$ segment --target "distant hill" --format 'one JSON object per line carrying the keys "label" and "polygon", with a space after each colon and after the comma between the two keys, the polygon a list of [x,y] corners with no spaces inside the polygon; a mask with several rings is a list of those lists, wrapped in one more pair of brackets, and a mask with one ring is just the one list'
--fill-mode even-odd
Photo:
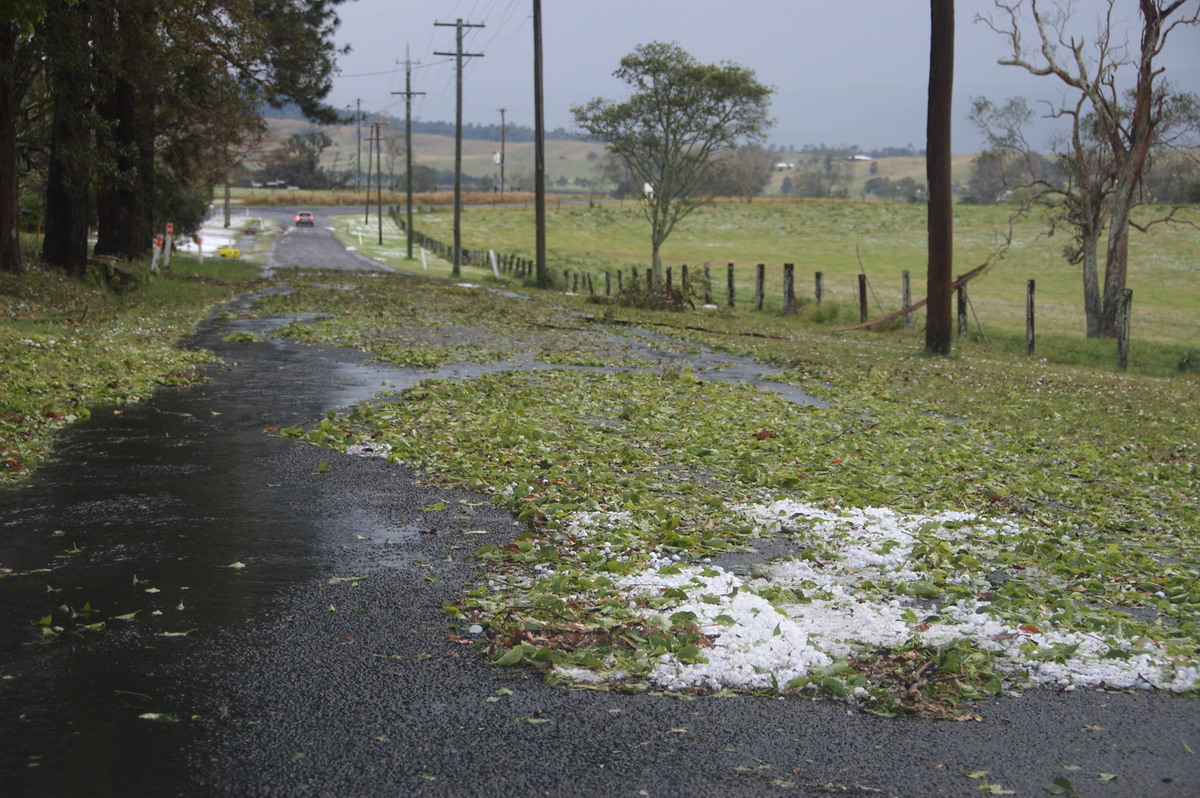
{"label": "distant hill", "polygon": [[[497,124],[482,125],[474,123],[464,123],[463,128],[463,140],[500,141],[501,127]],[[455,136],[455,126],[454,122],[426,121],[415,119],[411,122],[413,133],[446,136]],[[290,105],[280,109],[265,107],[261,110],[265,119],[271,120],[306,121],[296,106]],[[534,129],[526,126],[507,124],[504,129],[506,142],[532,142],[536,139]],[[545,141],[582,141],[584,137],[561,128],[545,132]],[[403,127],[406,121],[402,118],[388,115],[381,120],[394,127]],[[338,114],[349,124],[353,124],[355,112],[333,109]],[[365,110],[362,119],[372,122],[379,121],[379,115]]]}
{"label": "distant hill", "polygon": [[[294,114],[268,116],[268,150],[272,141],[281,141],[291,135],[318,129],[329,135],[333,143],[324,153],[321,165],[328,170],[349,172],[360,159],[363,173],[367,172],[370,126],[365,124],[360,131],[350,118],[345,124],[330,126],[315,125]],[[596,180],[596,163],[605,152],[605,145],[569,135],[552,138],[548,135],[546,146],[547,187],[551,190],[587,190],[586,181]],[[487,178],[499,184],[500,169],[495,160],[500,148],[499,126],[474,125],[464,129],[463,156],[463,174],[472,178]],[[454,167],[454,125],[442,122],[413,123],[413,162],[443,173]],[[925,182],[925,161],[921,155],[898,155],[850,164],[852,193],[857,193],[869,177],[876,176],[898,180],[911,177],[921,183]],[[514,128],[508,127],[505,138],[505,183],[510,188],[531,188],[534,169],[534,144],[531,130],[527,127],[528,136],[514,135]],[[404,171],[403,141],[404,133],[403,120],[393,120],[384,126],[384,139],[394,141],[396,146],[385,146],[381,162],[384,173],[396,174]],[[965,184],[973,154],[953,158],[953,180]],[[775,172],[766,193],[776,195],[787,172]],[[785,154],[788,161],[797,161],[806,156],[799,152]]]}

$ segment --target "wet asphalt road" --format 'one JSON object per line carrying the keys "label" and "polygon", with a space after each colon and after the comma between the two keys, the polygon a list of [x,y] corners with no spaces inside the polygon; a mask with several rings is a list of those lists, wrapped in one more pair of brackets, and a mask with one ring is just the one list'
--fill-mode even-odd
{"label": "wet asphalt road", "polygon": [[[263,333],[279,320],[210,321],[194,340],[225,358],[205,385],[163,392],[143,406],[101,411],[63,436],[61,453],[26,484],[0,493],[0,564],[24,574],[0,580],[0,794],[26,796],[552,796],[978,795],[983,779],[1033,797],[1062,775],[1084,796],[1200,796],[1200,712],[1195,701],[1162,695],[1048,691],[998,699],[972,709],[983,720],[954,723],[873,717],[835,703],[749,697],[682,699],[551,688],[523,670],[497,668],[475,659],[466,630],[456,628],[442,606],[479,575],[467,555],[484,541],[500,542],[519,528],[476,496],[422,486],[411,471],[381,461],[340,455],[263,433],[263,429],[303,423],[385,388],[400,376],[347,351],[304,347],[284,340],[232,345],[222,338],[233,329]],[[319,209],[317,229],[288,232],[276,246],[271,263],[353,267],[364,259],[346,255],[324,229]],[[102,628],[40,642],[35,620],[50,615],[58,625],[89,604]]]}

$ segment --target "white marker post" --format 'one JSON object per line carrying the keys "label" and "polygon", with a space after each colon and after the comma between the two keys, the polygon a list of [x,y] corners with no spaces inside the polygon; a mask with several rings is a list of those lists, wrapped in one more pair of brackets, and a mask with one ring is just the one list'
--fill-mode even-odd
{"label": "white marker post", "polygon": [[156,236],[153,247],[152,258],[150,266],[150,272],[153,274],[157,274],[158,270],[158,263],[161,255],[163,243],[163,236]]}
{"label": "white marker post", "polygon": [[426,252],[424,248],[420,248],[422,267],[426,271],[428,268],[426,258]]}
{"label": "white marker post", "polygon": [[202,238],[197,235],[196,240],[198,251],[199,264],[203,265],[204,258]]}
{"label": "white marker post", "polygon": [[498,279],[500,276],[498,270],[497,263],[497,259],[494,250],[489,250],[489,255],[494,277]]}
{"label": "white marker post", "polygon": [[169,268],[170,262],[171,252],[173,244],[173,223],[167,223],[163,258],[163,269]]}

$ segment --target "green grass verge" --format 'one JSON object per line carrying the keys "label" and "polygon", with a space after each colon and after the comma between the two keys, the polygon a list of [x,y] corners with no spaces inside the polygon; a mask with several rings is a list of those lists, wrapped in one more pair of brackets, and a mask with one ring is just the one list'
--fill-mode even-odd
{"label": "green grass verge", "polygon": [[[704,263],[710,264],[713,302],[725,305],[727,263],[734,263],[738,309],[749,310],[754,301],[756,263],[766,264],[764,315],[778,315],[782,310],[783,263],[796,264],[796,293],[802,303],[813,299],[815,271],[823,272],[826,300],[843,308],[830,323],[843,324],[858,322],[858,275],[865,270],[871,285],[869,313],[874,316],[900,309],[902,273],[909,270],[914,297],[923,295],[926,254],[924,205],[852,202],[759,201],[706,206],[684,220],[663,247],[664,263],[672,266],[677,284],[682,264],[688,264],[691,282],[699,283]],[[1078,268],[1065,262],[1059,238],[1046,237],[1043,222],[1029,218],[1013,228],[1013,243],[1004,258],[970,284],[972,340],[1013,351],[1024,347],[1027,280],[1036,280],[1036,357],[1058,363],[1107,367],[1116,362],[1113,341],[1089,341],[1083,336],[1082,287]],[[1130,370],[1163,376],[1189,369],[1196,373],[1200,335],[1200,241],[1189,228],[1154,228],[1132,240],[1128,285],[1134,292]],[[561,285],[562,272],[592,272],[596,291],[603,292],[602,273],[622,271],[628,281],[631,268],[645,269],[649,252],[647,223],[635,203],[550,207],[546,226],[550,273]],[[532,209],[469,207],[463,213],[463,246],[532,256],[535,245]],[[986,261],[1006,234],[1010,208],[959,205],[955,211],[955,257],[963,273]],[[385,221],[382,247],[375,224],[364,230],[349,217],[338,231],[356,245],[361,231],[364,251],[409,270],[419,262],[405,261],[400,231]],[[447,243],[453,239],[453,213],[446,209],[417,214],[415,227]],[[466,269],[463,275],[474,280],[488,276],[491,269]],[[430,274],[444,271],[440,261],[431,257],[426,260]],[[925,315],[917,313],[916,329],[922,329]]]}
{"label": "green grass verge", "polygon": [[219,303],[245,290],[257,276],[257,266],[210,258],[203,263],[176,256],[170,268],[153,277],[142,269],[117,292],[92,279],[78,282],[58,272],[34,266],[24,276],[0,275],[0,442],[0,480],[14,480],[34,468],[48,455],[55,433],[65,425],[88,416],[95,406],[140,402],[158,387],[187,385],[199,378],[195,364],[212,359],[204,352],[178,349],[176,343]]}
{"label": "green grass verge", "polygon": [[[1195,661],[1199,639],[1197,443],[1200,433],[1197,383],[1061,367],[971,345],[948,360],[926,358],[908,337],[860,333],[835,336],[782,319],[735,313],[651,313],[610,307],[606,320],[670,331],[684,349],[704,346],[785,367],[785,380],[831,401],[826,408],[801,407],[745,386],[719,384],[691,371],[652,373],[505,372],[462,382],[426,380],[395,402],[365,404],[286,433],[337,449],[366,440],[442,482],[488,493],[529,526],[515,542],[481,549],[491,575],[450,610],[486,628],[486,645],[498,663],[613,673],[617,689],[649,689],[648,675],[666,654],[683,663],[703,662],[706,642],[692,615],[670,612],[681,593],[637,594],[622,579],[675,558],[690,563],[757,545],[755,528],[734,510],[738,502],[787,498],[833,509],[883,508],[910,516],[952,510],[1016,522],[1002,542],[955,545],[930,537],[913,555],[925,570],[907,595],[942,608],[986,596],[996,621],[1027,630],[1053,626],[1110,642],[1109,652],[1165,651],[1182,663]],[[563,314],[562,302],[581,312],[596,308],[582,299],[549,295],[559,310],[538,301],[397,276],[339,280],[340,310],[326,303],[316,274],[308,287],[272,302],[331,311],[321,323],[291,327],[291,334],[316,341],[355,340],[383,358],[414,364],[389,352],[389,343],[436,331],[462,342],[455,330],[477,317],[487,329],[488,347],[431,350],[425,366],[466,358],[483,360],[571,347],[570,339],[598,349],[606,327]],[[803,689],[862,690],[872,711],[955,715],[959,701],[1021,683],[994,654],[966,642],[947,648],[910,643],[862,655],[805,678]],[[743,588],[780,607],[798,600],[796,591],[764,579]],[[620,353],[591,356],[597,363],[640,370],[646,362]],[[578,518],[600,514],[610,522],[582,533]],[[1029,657],[1067,657],[1065,646],[1026,651]],[[864,601],[887,601],[888,593],[863,586]]]}

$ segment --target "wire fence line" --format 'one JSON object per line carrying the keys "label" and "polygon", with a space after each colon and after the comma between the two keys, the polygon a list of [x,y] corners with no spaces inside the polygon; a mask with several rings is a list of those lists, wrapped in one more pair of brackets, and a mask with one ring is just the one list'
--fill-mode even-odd
{"label": "wire fence line", "polygon": [[[908,270],[903,270],[899,286],[879,286],[863,271],[849,279],[831,280],[819,269],[808,277],[798,274],[795,264],[725,263],[663,265],[663,282],[656,286],[651,269],[635,267],[596,270],[560,269],[552,274],[563,291],[611,299],[629,291],[674,293],[690,304],[714,308],[740,309],[786,316],[802,313],[822,323],[843,323],[848,327],[876,326],[884,329],[920,332],[924,324],[919,305],[914,309],[912,278]],[[1054,362],[1091,363],[1108,358],[1118,372],[1126,372],[1136,348],[1132,339],[1132,290],[1124,290],[1116,339],[1091,339],[1059,333],[1038,334],[1035,279],[1026,283],[1024,335],[987,328],[965,283],[954,292],[957,338]],[[461,264],[491,268],[518,279],[534,277],[536,261],[519,253],[463,247]],[[453,246],[414,229],[413,242],[444,260],[454,260]],[[1187,351],[1182,354],[1177,367],[1180,372],[1200,370],[1200,352]],[[407,225],[395,205],[389,213],[403,234]],[[749,289],[745,273],[752,270]]]}

